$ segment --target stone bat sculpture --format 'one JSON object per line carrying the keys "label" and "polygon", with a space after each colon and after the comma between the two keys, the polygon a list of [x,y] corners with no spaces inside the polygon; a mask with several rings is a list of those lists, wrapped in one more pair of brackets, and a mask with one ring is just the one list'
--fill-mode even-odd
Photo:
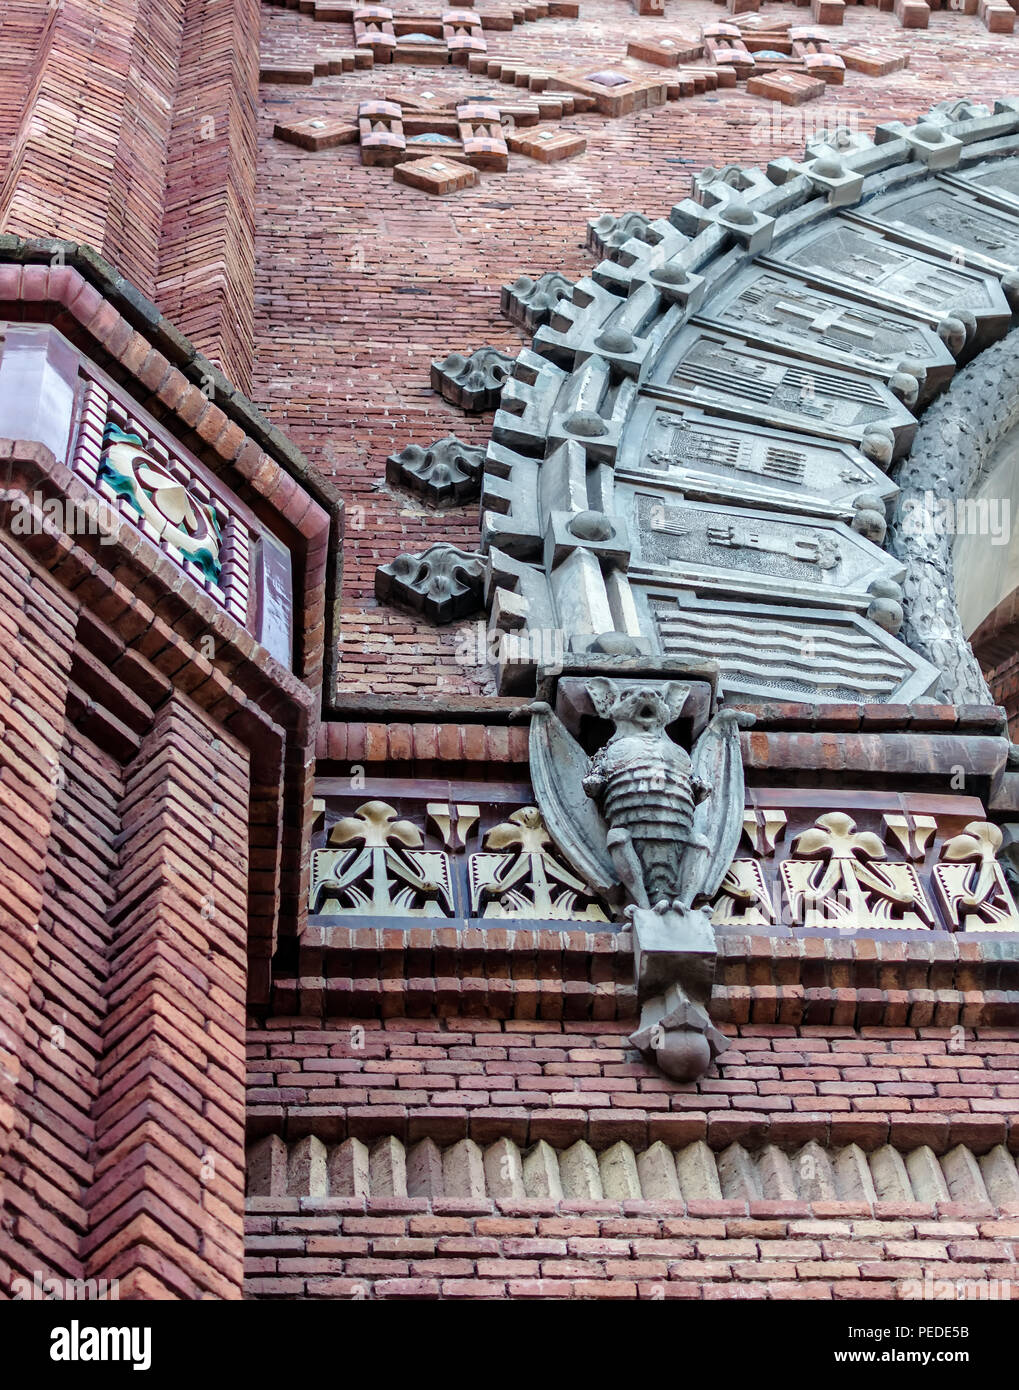
{"label": "stone bat sculpture", "polygon": [[688,754],[665,731],[681,712],[692,687],[677,681],[622,681],[589,677],[586,685],[594,710],[616,726],[610,740],[590,759],[546,703],[531,705],[530,760],[535,792],[551,835],[593,886],[618,904],[624,891],[631,901],[626,910],[633,926],[638,992],[643,1007],[640,1027],[632,1040],[678,1080],[699,1075],[726,1043],[707,1014],[715,957],[714,930],[703,904],[715,894],[735,854],[742,825],[744,800],[739,728],[752,723],[752,716],[726,710],[716,714]]}

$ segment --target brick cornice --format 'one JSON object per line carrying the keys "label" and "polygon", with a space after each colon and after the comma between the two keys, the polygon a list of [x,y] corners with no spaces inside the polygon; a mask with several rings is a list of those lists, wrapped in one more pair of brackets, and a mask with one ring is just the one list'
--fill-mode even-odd
{"label": "brick cornice", "polygon": [[[531,928],[345,926],[309,924],[300,940],[298,973],[274,980],[274,1012],[309,1018],[480,1015],[495,1019],[634,1020],[638,1012],[633,980],[632,940],[628,930],[555,930],[538,922]],[[835,1025],[848,1027],[1013,1026],[1019,1021],[1019,937],[1003,934],[924,935],[891,930],[850,934],[837,931],[753,936],[723,926],[717,929],[718,957],[711,1013],[719,1024]]]}

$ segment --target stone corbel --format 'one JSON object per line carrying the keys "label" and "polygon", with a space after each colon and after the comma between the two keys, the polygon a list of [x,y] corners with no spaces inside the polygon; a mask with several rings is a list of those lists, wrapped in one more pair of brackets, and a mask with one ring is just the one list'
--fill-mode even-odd
{"label": "stone corbel", "polygon": [[[623,678],[622,671],[638,664],[615,657],[618,678],[595,675],[560,680],[556,712],[544,700],[531,705],[530,756],[533,786],[547,827],[563,853],[594,887],[621,906],[632,927],[640,1023],[630,1041],[677,1081],[696,1079],[726,1046],[725,1036],[710,1022],[709,1007],[717,953],[709,903],[729,867],[743,826],[743,775],[738,728],[750,717],[724,710],[702,727],[713,692],[702,671],[676,673],[676,679]],[[615,727],[611,737],[590,756],[570,728],[582,733],[588,712]],[[686,716],[700,730],[689,753],[672,739],[668,729]]]}

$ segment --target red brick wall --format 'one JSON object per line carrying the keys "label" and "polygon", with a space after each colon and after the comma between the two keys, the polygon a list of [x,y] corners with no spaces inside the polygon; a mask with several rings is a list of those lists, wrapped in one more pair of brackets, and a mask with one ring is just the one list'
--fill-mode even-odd
{"label": "red brick wall", "polygon": [[[257,1135],[249,1171],[247,1291],[253,1297],[384,1297],[899,1298],[912,1296],[909,1280],[1016,1279],[1019,1205],[1015,1163],[1006,1153],[1019,1081],[1019,1044],[1007,1030],[892,1029],[756,1026],[729,1029],[734,1043],[707,1078],[680,1086],[643,1064],[625,1044],[627,1025],[454,1019],[352,1023],[319,1030],[282,1018],[250,1035],[249,1129]],[[522,1153],[543,1142],[555,1150],[563,1188],[542,1198],[504,1190]],[[681,1154],[681,1182],[662,1173]]]}
{"label": "red brick wall", "polygon": [[450,1143],[468,1136],[489,1142],[504,1134],[522,1143],[570,1144],[581,1138],[602,1149],[621,1139],[640,1146],[660,1140],[679,1145],[704,1139],[715,1149],[738,1139],[751,1144],[858,1143],[870,1149],[890,1141],[905,1149],[928,1143],[939,1151],[967,1141],[990,1146],[1008,1141],[1019,1094],[1019,1043],[1010,1029],[864,1028],[749,1024],[725,1029],[735,1039],[707,1076],[695,1083],[677,1084],[640,1059],[627,1042],[633,1021],[579,1022],[447,1018],[443,1019],[336,1020],[324,1029],[281,1018],[250,1034],[249,1121],[254,1131],[370,1138],[383,1132]]}
{"label": "red brick wall", "polygon": [[11,150],[20,126],[23,107],[41,56],[45,50],[44,36],[56,9],[38,0],[8,0],[0,17],[0,178],[6,178]]}
{"label": "red brick wall", "polygon": [[[237,1297],[242,1273],[244,1062],[250,795],[247,750],[186,696],[160,693],[160,681],[140,681],[160,705],[154,713],[75,637],[80,617],[53,580],[0,539],[0,824],[4,846],[0,893],[0,1031],[3,1053],[0,1075],[0,1289],[6,1297],[16,1276],[119,1279],[121,1297]],[[96,619],[86,621],[88,641],[97,644]]]}
{"label": "red brick wall", "polygon": [[161,203],[167,124],[174,91],[183,0],[101,0],[97,5],[70,0],[56,6],[33,90],[23,109],[7,186],[0,208],[3,230],[29,236],[63,236],[88,243],[106,256],[145,293],[150,294]]}
{"label": "red brick wall", "polygon": [[1004,707],[1008,716],[1010,732],[1013,740],[1019,739],[1019,652],[1016,656],[1006,659],[985,674],[995,701]]}
{"label": "red brick wall", "polygon": [[89,1223],[82,1198],[94,1179],[94,1118],[110,937],[107,919],[112,897],[110,877],[117,860],[115,845],[120,826],[121,770],[114,760],[68,724],[61,758],[52,834],[47,855],[44,904],[40,921],[18,1096],[16,1141],[8,1158],[7,1209],[17,1214],[15,1271],[31,1280],[34,1272],[73,1279],[85,1276],[80,1247]]}
{"label": "red brick wall", "polygon": [[253,352],[253,224],[256,126],[258,10],[257,0],[69,0],[52,5],[6,5],[0,24],[0,170],[7,178],[0,199],[0,231],[30,237],[62,237],[96,249],[145,296],[154,300],[239,389],[248,390]]}
{"label": "red brick wall", "polygon": [[255,1198],[248,1220],[249,1296],[261,1298],[524,1299],[881,1299],[954,1297],[958,1283],[986,1289],[992,1279],[1014,1283],[1018,1271],[1019,1219],[996,1216],[978,1204],[959,1204],[953,1214],[937,1219],[935,1204],[913,1203],[875,1212],[867,1204],[718,1201],[685,1204],[661,1202],[441,1202],[437,1211],[424,1199],[326,1199],[315,1203]]}
{"label": "red brick wall", "polygon": [[119,1278],[125,1296],[168,1297],[237,1296],[241,1257],[241,1135],[243,1122],[243,1011],[245,984],[245,896],[247,869],[247,756],[208,724],[189,703],[175,695],[160,711],[125,779],[122,849],[114,881],[109,982],[96,1113],[96,1184],[90,1195],[89,1269],[94,1278]]}
{"label": "red brick wall", "polygon": [[168,149],[163,219],[158,239],[158,270],[155,299],[161,311],[217,364],[235,387],[249,392],[253,352],[254,200],[258,79],[257,36],[259,21],[259,0],[188,0],[185,11],[179,79]]}
{"label": "red brick wall", "polygon": [[[0,1197],[6,1219],[0,1234],[0,1274],[8,1275],[11,1246],[33,1241],[41,1233],[31,1214],[39,1205],[20,1181],[20,1146],[32,1118],[25,1108],[25,1095],[35,1081],[29,1058],[33,1043],[32,1010],[43,1002],[32,986],[38,969],[39,925],[46,891],[45,876],[64,729],[63,713],[74,637],[74,615],[68,602],[34,573],[0,536],[0,841],[5,845],[0,871],[0,1112],[0,1159],[3,1163]],[[46,1258],[65,1256],[50,1242]],[[50,1075],[48,1095],[55,1095]]]}

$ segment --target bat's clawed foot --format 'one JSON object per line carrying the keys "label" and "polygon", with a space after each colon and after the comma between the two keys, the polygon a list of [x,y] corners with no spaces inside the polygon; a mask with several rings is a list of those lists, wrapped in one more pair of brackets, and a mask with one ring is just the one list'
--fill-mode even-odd
{"label": "bat's clawed foot", "polygon": [[663,897],[657,900],[652,906],[652,910],[659,915],[664,915],[670,912],[681,913],[686,911],[688,905],[683,897],[678,896],[673,898]]}
{"label": "bat's clawed foot", "polygon": [[550,715],[552,711],[549,703],[541,700],[535,700],[525,705],[519,706],[509,712],[509,719],[513,721],[536,716]]}

